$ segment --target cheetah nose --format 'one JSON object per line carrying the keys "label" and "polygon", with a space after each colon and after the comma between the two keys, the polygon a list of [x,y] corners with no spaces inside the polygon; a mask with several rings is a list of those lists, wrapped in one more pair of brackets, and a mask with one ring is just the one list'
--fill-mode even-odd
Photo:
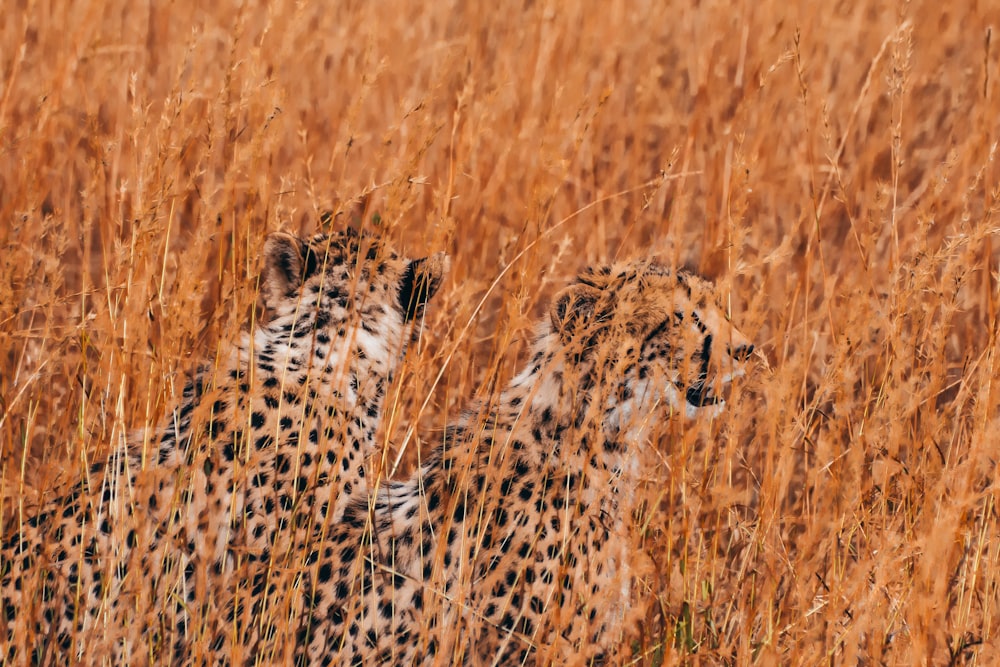
{"label": "cheetah nose", "polygon": [[738,361],[743,361],[747,360],[754,350],[754,345],[750,344],[741,344],[734,349],[730,348],[728,350],[731,356]]}

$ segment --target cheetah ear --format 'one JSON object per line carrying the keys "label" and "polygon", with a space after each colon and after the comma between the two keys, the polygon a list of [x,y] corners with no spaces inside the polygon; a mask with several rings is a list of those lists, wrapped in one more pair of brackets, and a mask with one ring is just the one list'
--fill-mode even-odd
{"label": "cheetah ear", "polygon": [[286,233],[278,232],[268,235],[264,247],[264,263],[261,287],[266,305],[271,306],[286,298],[302,285],[305,280],[317,271],[319,263],[316,253],[305,243],[296,237]]}
{"label": "cheetah ear", "polygon": [[423,314],[423,309],[427,302],[438,290],[450,266],[450,259],[446,253],[437,253],[429,257],[410,261],[406,266],[399,284],[398,300],[406,322]]}
{"label": "cheetah ear", "polygon": [[566,287],[557,294],[550,310],[550,317],[553,331],[557,333],[566,341],[570,339],[593,323],[605,319],[604,315],[596,312],[601,290],[590,285],[581,283],[577,283]]}

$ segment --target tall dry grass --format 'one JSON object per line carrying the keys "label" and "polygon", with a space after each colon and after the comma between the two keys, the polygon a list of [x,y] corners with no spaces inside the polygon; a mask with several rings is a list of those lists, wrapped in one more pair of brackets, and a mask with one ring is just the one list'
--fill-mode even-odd
{"label": "tall dry grass", "polygon": [[[660,504],[648,515],[645,546],[658,565],[645,593],[656,603],[633,647],[638,663],[833,664],[991,664],[998,654],[1000,397],[997,350],[997,215],[1000,196],[1000,6],[986,2],[529,2],[501,7],[476,2],[223,4],[11,1],[0,24],[0,433],[3,531],[130,433],[155,426],[180,394],[184,372],[248,327],[255,304],[259,253],[265,232],[279,229],[312,232],[322,211],[336,211],[335,225],[378,227],[411,255],[447,249],[453,271],[431,310],[420,351],[409,363],[385,438],[392,452],[412,424],[418,435],[451,419],[472,396],[510,378],[548,296],[581,266],[618,257],[654,254],[695,267],[724,286],[738,325],[755,339],[768,359],[710,434],[663,443]],[[432,383],[450,353],[441,383]]]}

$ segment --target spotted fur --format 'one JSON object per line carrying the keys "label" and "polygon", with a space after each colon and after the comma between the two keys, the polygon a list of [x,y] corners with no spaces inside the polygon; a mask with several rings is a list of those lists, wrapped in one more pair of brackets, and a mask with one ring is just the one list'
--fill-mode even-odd
{"label": "spotted fur", "polygon": [[630,520],[638,501],[635,493],[657,424],[678,415],[718,414],[725,404],[719,391],[741,372],[754,347],[729,321],[716,299],[714,286],[695,276],[642,261],[586,271],[555,298],[548,321],[541,327],[528,364],[495,400],[476,405],[461,421],[445,430],[434,450],[409,480],[385,484],[372,499],[352,499],[338,525],[332,527],[313,567],[299,576],[302,589],[316,591],[302,615],[309,641],[297,645],[300,664],[430,664],[506,665],[622,663],[616,652],[647,608],[632,583],[648,566],[648,559],[633,549]]}
{"label": "spotted fur", "polygon": [[724,406],[720,389],[742,370],[753,346],[729,322],[709,282],[650,263],[638,262],[586,271],[556,297],[525,367],[494,400],[482,401],[444,432],[408,480],[373,482],[367,468],[388,382],[410,337],[406,330],[438,287],[448,261],[442,256],[410,261],[372,240],[348,234],[303,241],[282,234],[268,238],[262,292],[274,315],[268,325],[245,337],[215,372],[204,368],[189,382],[180,405],[158,431],[154,460],[144,468],[134,448],[115,453],[81,484],[5,534],[0,563],[2,657],[10,664],[30,662],[272,664],[561,664],[620,661],[616,651],[646,608],[633,583],[648,565],[629,539],[639,477],[658,425],[676,415],[717,414]]}
{"label": "spotted fur", "polygon": [[88,477],[32,515],[4,529],[0,566],[0,664],[126,664],[252,661],[239,639],[251,631],[241,625],[245,613],[266,617],[278,600],[267,576],[295,559],[291,549],[341,523],[345,506],[367,498],[368,462],[390,380],[428,300],[438,288],[448,264],[444,255],[409,261],[375,239],[351,232],[303,240],[284,234],[272,234],[265,243],[261,290],[271,315],[269,323],[248,334],[214,366],[199,368],[185,388],[180,402],[156,433],[152,452],[145,457],[138,444],[120,448],[92,469]]}

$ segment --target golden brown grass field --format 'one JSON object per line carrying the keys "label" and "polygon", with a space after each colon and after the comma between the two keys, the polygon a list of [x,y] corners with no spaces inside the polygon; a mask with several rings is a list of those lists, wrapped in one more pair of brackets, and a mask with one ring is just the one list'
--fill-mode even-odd
{"label": "golden brown grass field", "polygon": [[1000,4],[983,0],[600,2],[422,2],[238,3],[6,0],[0,25],[0,487],[3,533],[126,436],[157,425],[178,398],[185,373],[251,325],[264,235],[278,229],[311,235],[325,210],[336,212],[332,228],[351,225],[383,234],[411,257],[446,250],[453,269],[427,315],[420,346],[408,357],[383,438],[393,456],[412,425],[418,440],[512,376],[550,299],[583,265],[652,255],[692,267],[721,286],[736,322],[763,354],[721,418],[675,429],[659,443],[661,469],[649,470],[651,502],[640,545],[657,564],[639,592],[653,603],[630,648],[636,664],[987,665],[1000,662],[1000,385],[998,326],[1000,251]]}

